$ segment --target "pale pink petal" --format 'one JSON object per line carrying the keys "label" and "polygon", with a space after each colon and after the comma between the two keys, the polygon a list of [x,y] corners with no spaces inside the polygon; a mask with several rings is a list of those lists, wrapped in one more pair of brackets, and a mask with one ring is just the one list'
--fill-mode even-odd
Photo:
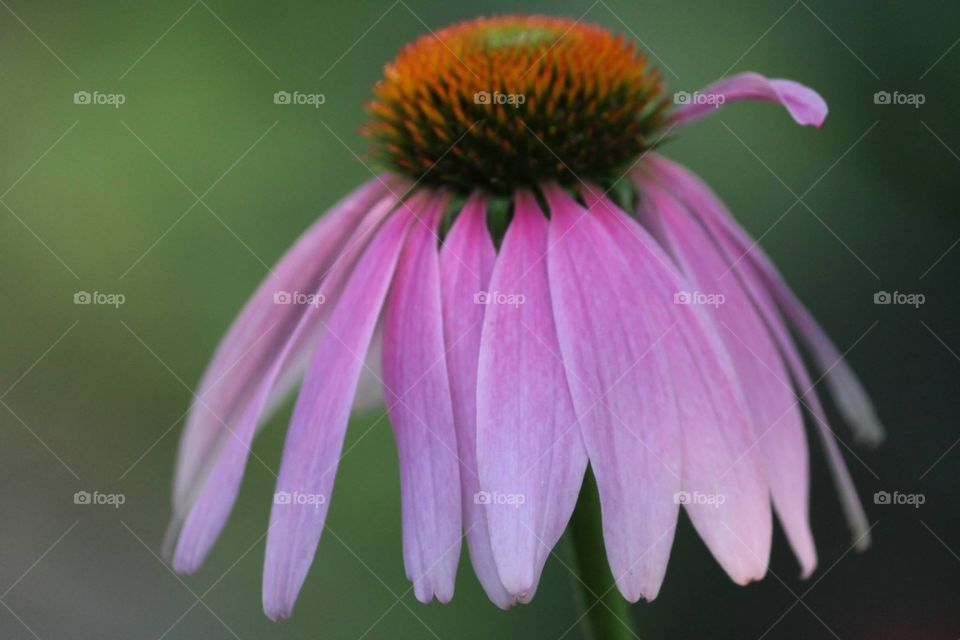
{"label": "pale pink petal", "polygon": [[272,619],[289,616],[313,558],[324,524],[351,406],[365,356],[393,276],[400,251],[413,217],[402,207],[388,219],[367,248],[350,277],[322,336],[298,397],[285,443],[267,540],[263,590],[264,611]]}
{"label": "pale pink petal", "polygon": [[480,490],[476,449],[477,373],[485,306],[478,303],[477,296],[487,291],[496,258],[496,252],[486,224],[486,210],[483,196],[476,192],[467,201],[445,239],[440,258],[447,364],[459,452],[463,522],[473,569],[488,596],[499,608],[508,608],[514,601],[500,581],[491,547],[485,508],[477,499]]}
{"label": "pale pink petal", "polygon": [[[845,462],[836,442],[836,436],[827,422],[827,418],[803,361],[781,317],[764,288],[762,276],[745,260],[743,265],[734,266],[742,282],[746,283],[772,331],[785,358],[801,395],[800,399],[809,410],[814,419],[819,437],[827,455],[828,463],[854,543],[859,551],[866,549],[871,543],[868,520]],[[731,262],[737,258],[737,248],[725,237],[727,257]]]}
{"label": "pale pink petal", "polygon": [[587,461],[561,358],[551,305],[546,262],[548,223],[529,191],[516,193],[514,217],[506,233],[492,275],[481,340],[478,379],[477,439],[481,500],[486,506],[491,543],[500,578],[507,591],[523,603],[533,596],[546,559],[563,532],[575,506]]}
{"label": "pale pink petal", "polygon": [[814,359],[831,392],[834,401],[845,420],[852,428],[858,440],[871,445],[879,444],[883,440],[884,432],[868,395],[850,366],[809,312],[790,289],[772,262],[762,249],[733,218],[723,204],[701,180],[683,167],[660,156],[649,154],[644,167],[654,171],[658,178],[691,201],[718,237],[726,234],[738,249],[734,263],[746,261],[760,274],[764,283],[763,288],[768,291],[809,348]]}
{"label": "pale pink petal", "polygon": [[672,123],[679,125],[698,120],[718,112],[720,108],[730,103],[747,100],[755,100],[771,102],[782,105],[798,124],[820,127],[825,119],[828,112],[827,104],[816,91],[796,82],[784,79],[770,79],[754,72],[746,72],[719,80],[690,95],[690,101],[676,109],[671,118]]}
{"label": "pale pink petal", "polygon": [[681,436],[668,353],[662,341],[673,328],[667,322],[651,322],[647,289],[642,279],[631,273],[625,259],[594,214],[586,211],[555,185],[544,189],[551,211],[548,264],[553,305],[561,351],[584,442],[599,489],[606,553],[616,584],[629,601],[655,598],[662,583],[676,526],[679,503],[676,498],[681,488]]}
{"label": "pale pink petal", "polygon": [[[642,297],[642,312],[655,333],[665,335],[661,342],[667,355],[678,407],[683,453],[682,491],[679,495],[695,527],[713,554],[733,580],[741,585],[765,575],[771,545],[772,523],[768,490],[753,450],[749,413],[732,363],[712,321],[697,305],[675,305],[674,295],[679,291],[687,291],[692,288],[670,263],[670,259],[642,227],[606,197],[595,197],[601,191],[594,187],[585,192],[586,203],[627,259],[630,275]],[[612,255],[615,251],[608,246],[600,255]]]}
{"label": "pale pink petal", "polygon": [[[278,263],[237,317],[221,342],[200,384],[180,442],[174,478],[174,519],[178,524],[189,510],[224,441],[230,437],[227,425],[234,423],[247,408],[266,371],[270,369],[300,319],[309,309],[307,305],[275,304],[275,294],[311,293],[317,290],[326,273],[338,259],[354,229],[376,203],[389,193],[388,188],[398,188],[400,181],[389,175],[369,182],[342,200],[308,229]],[[285,395],[298,378],[294,375],[285,383],[278,382],[272,394]],[[297,369],[292,364],[283,369]]]}
{"label": "pale pink petal", "polygon": [[816,564],[816,555],[809,523],[809,475],[807,445],[800,411],[783,362],[775,344],[748,294],[735,277],[723,277],[728,268],[713,241],[695,219],[668,193],[650,181],[642,181],[641,188],[645,205],[641,212],[646,225],[675,259],[697,289],[687,293],[693,303],[699,303],[714,319],[732,360],[752,415],[753,433],[776,511],[804,573],[809,573]]}
{"label": "pale pink petal", "polygon": [[[767,283],[752,261],[743,258],[743,249],[723,227],[715,221],[726,214],[717,208],[720,202],[708,192],[702,183],[676,182],[669,173],[663,176],[665,187],[673,190],[678,197],[685,199],[692,212],[710,229],[728,264],[747,290],[771,331],[786,362],[803,401],[811,413],[816,423],[818,433],[827,455],[828,464],[839,494],[845,515],[858,548],[866,548],[870,543],[869,524],[847,468],[828,423],[827,418],[802,359],[767,289]],[[677,173],[683,169],[677,165]]]}
{"label": "pale pink petal", "polygon": [[418,212],[419,218],[408,233],[384,312],[383,347],[383,383],[387,405],[396,439],[400,465],[404,560],[408,578],[413,582],[415,597],[427,604],[436,596],[442,603],[452,599],[461,543],[461,514],[459,461],[445,357],[441,301],[437,230],[446,200],[435,198],[425,210]]}
{"label": "pale pink petal", "polygon": [[[223,432],[219,445],[205,462],[205,474],[197,478],[186,512],[181,516],[175,513],[168,532],[168,544],[176,537],[173,564],[176,570],[183,573],[191,573],[197,570],[222,530],[235,502],[254,437],[279,379],[290,372],[290,363],[298,349],[303,349],[306,334],[320,332],[329,313],[326,304],[300,304],[278,304],[277,307],[305,306],[296,324],[287,332],[285,342],[279,346],[265,370],[259,373],[258,384],[250,390],[240,414],[218,423]],[[355,231],[352,245],[343,250],[339,258],[313,292],[300,292],[305,296],[312,295],[315,301],[337,298],[343,281],[355,259],[354,253],[367,243],[355,234],[369,234],[370,227],[380,222],[396,205],[394,197],[387,197],[375,205]],[[179,517],[183,517],[182,529],[176,534],[181,522]]]}
{"label": "pale pink petal", "polygon": [[[324,323],[327,319],[345,279],[341,276],[337,287],[330,287],[337,274],[333,272],[328,275],[328,281],[323,288],[328,292],[324,310],[320,317],[324,321],[307,328],[310,335],[300,340],[298,345],[289,355],[281,373],[270,394],[260,423],[261,427],[278,409],[290,400],[303,378],[324,327]],[[362,416],[378,410],[382,412],[384,408],[381,365],[381,337],[379,329],[374,335],[367,355],[351,411],[352,415]],[[348,241],[349,251],[337,262],[336,269],[348,275],[367,242],[358,241],[355,245]],[[372,236],[373,228],[366,228],[362,231],[358,228],[353,237]]]}
{"label": "pale pink petal", "polygon": [[372,338],[358,384],[351,410],[351,415],[362,416],[376,413],[381,415],[385,409],[385,402],[382,382],[383,378],[382,365],[382,331],[378,330]]}

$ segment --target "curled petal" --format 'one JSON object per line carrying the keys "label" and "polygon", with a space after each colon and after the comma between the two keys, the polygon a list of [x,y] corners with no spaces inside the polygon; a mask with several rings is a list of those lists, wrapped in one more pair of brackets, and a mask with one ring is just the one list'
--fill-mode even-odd
{"label": "curled petal", "polygon": [[770,79],[754,72],[747,72],[722,79],[705,87],[692,95],[691,102],[680,107],[672,114],[671,122],[677,125],[687,124],[713,114],[728,103],[749,100],[766,101],[782,105],[798,124],[820,127],[825,119],[828,112],[827,104],[817,92],[799,83],[784,79]]}

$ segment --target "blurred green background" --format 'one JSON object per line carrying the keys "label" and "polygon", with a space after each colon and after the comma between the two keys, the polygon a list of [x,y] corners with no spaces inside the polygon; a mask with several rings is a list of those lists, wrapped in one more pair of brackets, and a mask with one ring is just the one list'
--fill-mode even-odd
{"label": "blurred green background", "polygon": [[[397,468],[391,432],[383,421],[342,461],[326,534],[292,620],[273,625],[260,612],[260,576],[273,477],[260,464],[251,464],[229,525],[201,573],[180,582],[157,557],[169,509],[169,487],[177,440],[193,389],[221,334],[272,263],[325,208],[371,174],[353,153],[363,154],[362,107],[385,62],[405,43],[430,29],[479,15],[523,11],[582,17],[635,37],[659,60],[671,91],[692,91],[721,75],[747,70],[803,81],[823,93],[832,110],[823,130],[796,127],[779,108],[745,103],[685,130],[663,150],[707,179],[766,248],[863,378],[890,433],[882,449],[846,455],[874,526],[874,547],[865,554],[848,553],[850,541],[817,444],[812,444],[812,517],[821,562],[816,574],[804,582],[778,531],[768,579],[743,589],[730,584],[685,520],[681,522],[663,591],[655,602],[635,607],[642,638],[957,638],[960,634],[960,523],[957,516],[960,335],[958,292],[960,171],[959,6],[950,2],[707,1],[397,2],[68,2],[1,0],[0,5],[0,504],[0,638],[25,638],[579,638],[571,575],[561,561],[550,561],[534,604],[503,613],[485,600],[464,558],[453,604],[422,606],[412,596],[402,569]],[[289,409],[275,418],[255,444],[256,455],[277,468]],[[876,306],[872,297],[879,290],[926,294],[923,307]],[[122,507],[74,505],[73,493],[80,490],[123,493]],[[872,495],[880,490],[925,494],[921,508],[873,504]],[[320,109],[272,103],[277,90],[325,94]],[[126,301],[120,308],[72,303],[76,291],[121,293]],[[925,95],[922,107],[874,103],[877,91]],[[124,95],[122,106],[74,104],[77,91]],[[348,433],[348,448],[371,425],[357,422]],[[836,431],[850,444],[849,432],[836,420]]]}

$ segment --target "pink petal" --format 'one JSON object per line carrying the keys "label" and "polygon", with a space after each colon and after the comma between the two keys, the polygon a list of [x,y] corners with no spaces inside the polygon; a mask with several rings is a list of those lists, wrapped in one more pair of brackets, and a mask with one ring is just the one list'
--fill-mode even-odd
{"label": "pink petal", "polygon": [[[689,517],[712,553],[734,581],[742,585],[765,575],[771,545],[772,525],[768,490],[754,453],[749,416],[733,365],[712,321],[698,306],[676,305],[673,297],[677,291],[689,291],[692,287],[671,266],[670,259],[642,227],[605,197],[594,197],[600,190],[593,186],[593,194],[588,188],[585,198],[589,207],[627,259],[632,279],[643,284],[639,289],[644,303],[643,311],[655,334],[665,335],[661,343],[667,355],[678,406],[683,450],[682,494]],[[615,252],[608,247],[601,255],[611,255]]]}
{"label": "pink petal", "polygon": [[701,180],[683,167],[662,157],[650,154],[647,165],[665,183],[691,201],[704,219],[715,229],[714,233],[719,237],[724,234],[732,241],[737,250],[735,262],[748,261],[762,278],[766,289],[779,305],[786,316],[810,349],[818,369],[817,373],[824,377],[835,403],[846,421],[853,429],[856,437],[867,444],[876,445],[884,439],[884,432],[868,395],[856,375],[820,326],[791,290],[769,258],[762,249],[733,218],[723,204]]}
{"label": "pink petal", "polygon": [[678,165],[664,161],[671,165],[669,174],[663,175],[666,188],[672,188],[679,197],[685,197],[690,208],[703,224],[712,229],[715,238],[732,270],[747,289],[773,335],[800,392],[804,394],[801,398],[806,404],[814,418],[842,504],[844,512],[858,548],[865,548],[870,545],[869,524],[846,465],[836,443],[834,433],[830,428],[824,411],[802,359],[767,289],[767,282],[751,260],[741,258],[747,247],[740,246],[718,221],[725,217],[735,223],[723,209],[721,204],[700,181],[692,177],[682,182],[675,178],[684,178],[687,171]]}
{"label": "pink petal", "polygon": [[759,448],[760,458],[777,513],[804,573],[809,573],[816,564],[816,554],[809,525],[808,502],[809,476],[807,448],[802,419],[784,364],[767,328],[748,295],[736,278],[727,274],[727,265],[712,240],[682,206],[661,188],[648,181],[642,181],[641,190],[648,205],[643,211],[647,225],[674,257],[698,291],[689,293],[725,297],[717,305],[703,307],[714,319],[733,362],[752,414],[753,433]]}
{"label": "pink petal", "polygon": [[[781,317],[764,288],[764,280],[749,262],[734,267],[741,279],[749,288],[773,333],[790,369],[803,401],[813,416],[821,442],[827,455],[828,463],[854,543],[859,551],[866,549],[871,543],[869,523],[842,455],[836,443],[836,436],[827,422],[827,418],[803,361]],[[737,259],[737,249],[725,238],[728,261]]]}
{"label": "pink petal", "polygon": [[373,334],[409,227],[414,218],[405,210],[399,210],[388,219],[367,248],[349,279],[321,339],[299,394],[285,443],[267,540],[263,590],[264,611],[272,619],[289,616],[313,558],[324,524],[351,406],[364,358]]}
{"label": "pink petal", "polygon": [[481,341],[478,374],[477,443],[481,494],[478,499],[486,504],[492,548],[501,581],[509,593],[524,603],[532,598],[546,559],[567,525],[575,505],[587,462],[561,359],[551,304],[546,261],[548,226],[531,193],[523,191],[516,195],[514,217],[506,233],[492,275]]}
{"label": "pink petal", "polygon": [[477,374],[485,306],[476,302],[474,295],[487,290],[496,258],[496,252],[486,224],[486,210],[483,196],[476,192],[469,198],[446,237],[440,256],[447,365],[459,453],[463,522],[474,571],[491,601],[501,608],[507,608],[514,602],[500,581],[492,551],[485,509],[476,499],[480,489],[477,465]]}
{"label": "pink petal", "polygon": [[446,199],[436,198],[419,215],[420,220],[412,225],[401,254],[385,311],[383,361],[385,397],[396,438],[400,463],[404,559],[408,577],[413,581],[416,598],[428,604],[435,595],[442,603],[452,599],[461,543],[461,517],[459,461],[445,357],[436,230],[443,213]]}
{"label": "pink petal", "polygon": [[599,488],[605,545],[609,563],[620,592],[632,603],[641,598],[653,600],[662,584],[675,530],[679,505],[675,497],[681,489],[681,439],[668,352],[661,341],[672,328],[650,320],[649,290],[630,270],[625,259],[594,214],[586,211],[557,186],[544,190],[551,210],[549,267],[550,285],[561,351],[582,435]]}
{"label": "pink petal", "polygon": [[[192,573],[198,569],[222,530],[235,502],[255,434],[280,379],[291,372],[291,361],[297,359],[296,352],[308,344],[307,333],[318,333],[328,313],[323,305],[275,304],[278,309],[294,306],[305,307],[299,319],[264,370],[244,401],[242,413],[219,423],[222,433],[218,447],[205,462],[205,475],[198,478],[176,542],[173,564],[177,572]],[[354,236],[312,294],[318,299],[336,299],[345,277],[372,226],[379,223],[396,205],[392,196],[376,204],[356,230]],[[167,536],[173,536],[181,523],[176,513]]]}
{"label": "pink petal", "polygon": [[[273,303],[276,292],[314,292],[342,251],[351,232],[372,207],[388,193],[387,187],[376,178],[350,194],[319,219],[280,260],[237,317],[219,346],[200,384],[181,439],[174,479],[174,518],[178,523],[186,515],[229,432],[224,425],[234,423],[246,409],[254,392],[302,316],[310,309],[304,305],[280,305]],[[384,175],[386,185],[396,187],[398,181]],[[279,386],[288,389],[291,381]]]}
{"label": "pink petal", "polygon": [[675,110],[670,121],[676,125],[685,124],[704,118],[716,112],[728,103],[746,100],[758,100],[776,103],[784,107],[798,124],[820,127],[825,119],[828,109],[824,100],[816,91],[794,81],[782,79],[769,79],[757,73],[747,72],[722,79],[692,94],[691,101]]}

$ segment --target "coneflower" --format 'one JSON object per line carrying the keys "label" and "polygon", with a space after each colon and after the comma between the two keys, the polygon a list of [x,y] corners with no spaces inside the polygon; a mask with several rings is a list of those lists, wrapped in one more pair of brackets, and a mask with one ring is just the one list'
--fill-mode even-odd
{"label": "coneflower", "polygon": [[475,572],[491,600],[502,608],[532,599],[546,560],[569,523],[589,465],[599,490],[603,542],[613,579],[626,600],[654,599],[663,581],[681,504],[718,563],[738,585],[763,577],[767,569],[774,511],[806,576],[817,559],[809,522],[809,467],[802,408],[807,407],[820,434],[856,540],[867,544],[865,517],[790,329],[801,338],[845,418],[861,438],[875,443],[882,435],[869,400],[851,370],[763,253],[704,184],[689,171],[654,152],[665,135],[736,101],[760,100],[782,105],[799,124],[821,126],[828,109],[819,94],[794,82],[745,73],[712,84],[675,108],[658,73],[630,41],[598,27],[562,18],[511,16],[460,23],[415,41],[387,66],[369,109],[374,156],[388,168],[325,213],[279,262],[229,329],[201,382],[180,446],[173,497],[174,567],[187,573],[197,570],[221,531],[234,503],[256,430],[302,377],[282,457],[267,541],[262,601],[270,618],[289,616],[312,561],[324,524],[349,417],[365,369],[380,381],[400,459],[404,564],[419,601],[450,600],[464,533]]}

